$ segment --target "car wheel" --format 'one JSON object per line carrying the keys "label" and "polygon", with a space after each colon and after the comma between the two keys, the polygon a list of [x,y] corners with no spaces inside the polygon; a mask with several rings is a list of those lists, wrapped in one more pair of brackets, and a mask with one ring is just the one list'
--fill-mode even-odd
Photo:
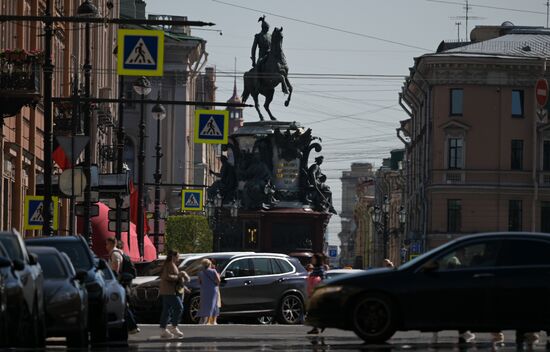
{"label": "car wheel", "polygon": [[302,322],[304,314],[304,305],[301,299],[297,295],[293,294],[289,294],[284,296],[279,306],[279,310],[277,319],[279,323],[284,324],[298,324]]}
{"label": "car wheel", "polygon": [[128,332],[127,323],[125,322],[121,327],[109,329],[109,341],[118,342],[122,342],[127,343],[128,337]]}
{"label": "car wheel", "polygon": [[396,323],[395,310],[389,298],[382,295],[374,294],[370,294],[360,298],[356,303],[352,309],[352,324],[354,332],[367,343],[383,343],[392,337],[396,330]]}
{"label": "car wheel", "polygon": [[108,331],[107,322],[107,315],[104,306],[103,311],[98,315],[96,315],[96,319],[93,320],[90,327],[91,337],[91,344],[98,344],[105,343],[107,340]]}
{"label": "car wheel", "polygon": [[257,323],[263,325],[269,325],[274,323],[275,322],[275,318],[272,316],[261,316],[256,319]]}
{"label": "car wheel", "polygon": [[198,324],[199,320],[198,314],[200,307],[200,295],[195,295],[190,298],[188,302],[187,317],[188,322],[192,323],[193,324]]}
{"label": "car wheel", "polygon": [[88,331],[86,330],[82,330],[76,333],[72,334],[71,334],[66,337],[66,341],[67,347],[72,348],[86,348],[88,345],[89,340]]}

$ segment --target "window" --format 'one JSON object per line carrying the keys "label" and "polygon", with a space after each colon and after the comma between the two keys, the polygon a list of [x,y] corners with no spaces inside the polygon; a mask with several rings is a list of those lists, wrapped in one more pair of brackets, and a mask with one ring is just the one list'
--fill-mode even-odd
{"label": "window", "polygon": [[463,138],[448,138],[448,169],[463,169]]}
{"label": "window", "polygon": [[439,270],[454,270],[468,268],[475,268],[496,266],[497,258],[499,252],[500,242],[496,241],[490,241],[478,243],[462,245],[437,260],[439,264]]}
{"label": "window", "polygon": [[523,168],[523,140],[512,140],[511,143],[511,169],[514,170],[522,170]]}
{"label": "window", "polygon": [[512,90],[512,117],[520,117],[520,118],[524,117],[524,94],[523,90]]}
{"label": "window", "polygon": [[550,171],[550,140],[546,140],[544,141],[543,150],[543,171]]}
{"label": "window", "polygon": [[544,202],[541,202],[541,232],[548,233],[550,233],[550,202],[546,201],[542,201]]}
{"label": "window", "polygon": [[511,231],[522,231],[522,200],[509,200],[508,223],[509,221],[508,230]]}
{"label": "window", "polygon": [[287,260],[277,259],[272,259],[272,263],[275,275],[276,274],[280,274],[292,272],[294,270],[293,266],[286,261]]}
{"label": "window", "polygon": [[273,274],[272,268],[271,267],[271,263],[269,258],[254,258],[252,260],[254,268],[254,274],[255,276],[264,275],[269,275]]}
{"label": "window", "polygon": [[251,260],[249,259],[239,259],[241,260],[237,260],[232,263],[227,267],[226,272],[229,271],[233,272],[234,276],[234,277],[238,277],[253,276],[253,268],[251,264]]}
{"label": "window", "polygon": [[453,116],[462,116],[463,112],[463,89],[451,89],[450,92],[450,115]]}
{"label": "window", "polygon": [[461,200],[457,199],[447,199],[447,231],[450,233],[455,233],[460,232],[461,228]]}
{"label": "window", "polygon": [[550,256],[547,254],[550,253],[550,243],[542,241],[528,240],[508,240],[503,242],[503,248],[499,257],[498,266],[518,266],[541,265],[550,265]]}

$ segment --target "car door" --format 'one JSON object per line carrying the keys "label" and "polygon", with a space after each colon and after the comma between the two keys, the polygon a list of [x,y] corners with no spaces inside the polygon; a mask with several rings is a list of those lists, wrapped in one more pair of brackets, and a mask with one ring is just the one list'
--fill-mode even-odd
{"label": "car door", "polygon": [[443,329],[471,329],[488,325],[487,318],[487,308],[494,285],[494,274],[498,251],[500,247],[500,241],[474,241],[476,242],[461,243],[447,250],[432,261],[437,263],[437,269],[429,270],[420,269],[415,272],[413,282],[405,295],[408,299],[406,301],[408,316],[415,328],[430,327],[435,327]]}
{"label": "car door", "polygon": [[254,310],[269,310],[275,308],[278,298],[280,289],[279,285],[282,281],[282,275],[278,274],[274,274],[274,272],[270,258],[266,257],[260,257],[256,258],[251,258],[254,270],[254,276],[252,282],[252,295],[250,298]]}
{"label": "car door", "polygon": [[[237,312],[251,310],[252,305],[250,299],[252,292],[253,268],[251,259],[247,258],[239,258],[230,262],[224,270],[220,284],[220,288],[222,304],[222,312]],[[229,277],[228,273],[232,273],[233,277]]]}
{"label": "car door", "polygon": [[496,289],[492,298],[493,305],[492,309],[495,322],[504,328],[512,329],[530,326],[550,326],[550,242],[537,239],[522,238],[503,240],[503,247],[498,259],[498,268],[495,274]]}

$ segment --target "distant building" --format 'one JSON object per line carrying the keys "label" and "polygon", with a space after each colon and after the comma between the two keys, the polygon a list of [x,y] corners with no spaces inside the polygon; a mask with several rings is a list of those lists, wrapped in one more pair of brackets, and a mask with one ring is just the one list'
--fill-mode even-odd
{"label": "distant building", "polygon": [[400,101],[411,120],[402,122],[401,132],[406,136],[406,180],[408,250],[414,255],[466,234],[489,231],[527,231],[550,232],[550,127],[546,119],[539,119],[535,110],[535,82],[540,78],[548,78],[547,61],[550,56],[550,30],[537,27],[518,27],[506,21],[502,26],[478,26],[471,32],[471,41],[454,47],[443,42],[437,52],[415,58],[415,63],[405,81]]}
{"label": "distant building", "polygon": [[341,179],[342,183],[342,209],[340,213],[341,223],[341,231],[338,235],[341,242],[340,251],[340,266],[355,266],[357,254],[356,247],[357,226],[354,220],[354,210],[357,200],[357,185],[366,178],[373,177],[372,163],[352,163],[350,171],[343,171]]}

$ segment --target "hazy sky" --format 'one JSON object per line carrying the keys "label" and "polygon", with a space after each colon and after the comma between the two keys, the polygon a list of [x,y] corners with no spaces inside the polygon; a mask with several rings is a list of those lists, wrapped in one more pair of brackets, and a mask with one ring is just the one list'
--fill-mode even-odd
{"label": "hazy sky", "polygon": [[[260,31],[259,17],[264,14],[271,28],[283,26],[284,42],[283,47],[290,70],[289,78],[295,90],[289,108],[283,105],[285,97],[278,91],[271,106],[274,114],[279,120],[300,122],[323,140],[324,172],[328,175],[336,210],[341,210],[341,175],[343,170],[349,170],[351,162],[372,162],[376,167],[380,166],[382,158],[389,156],[390,150],[404,147],[394,134],[399,121],[408,118],[398,104],[398,93],[414,57],[434,51],[442,40],[458,40],[456,22],[460,22],[460,39],[465,40],[465,20],[454,18],[465,15],[465,1],[457,0],[440,1],[416,0],[280,0],[274,1],[246,0],[148,0],[147,13],[187,16],[191,20],[199,20],[216,23],[215,28],[223,33],[193,29],[192,34],[207,39],[208,64],[217,68],[217,101],[226,101],[231,95],[233,87],[234,60],[237,59],[237,89],[242,92],[242,73],[251,67],[250,52],[254,34]],[[546,7],[543,0],[479,0],[470,2],[469,31],[476,25],[497,25],[507,20],[517,25],[546,26]],[[329,225],[329,243],[339,245],[340,218],[334,215]],[[255,121],[259,118],[253,108],[246,108],[244,121]]]}

